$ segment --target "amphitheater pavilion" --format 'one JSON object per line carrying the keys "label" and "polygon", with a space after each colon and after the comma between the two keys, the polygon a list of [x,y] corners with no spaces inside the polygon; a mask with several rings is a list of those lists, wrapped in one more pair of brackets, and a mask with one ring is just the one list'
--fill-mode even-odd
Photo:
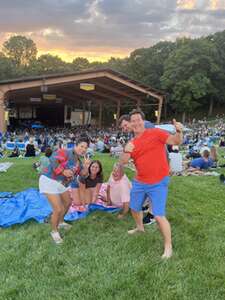
{"label": "amphitheater pavilion", "polygon": [[98,107],[98,115],[96,119],[97,126],[101,127],[104,112],[110,107],[114,107],[116,123],[118,120],[124,103],[129,103],[133,107],[140,107],[152,105],[157,118],[157,123],[160,122],[164,94],[160,91],[131,79],[124,75],[109,69],[104,69],[100,70],[93,70],[76,73],[48,75],[24,78],[20,78],[13,80],[0,81],[0,132],[6,132],[8,116],[14,121],[28,118],[42,122],[47,121],[52,125],[64,126],[74,107],[80,107],[80,112],[81,124],[85,125],[85,113],[91,109],[91,103]]}

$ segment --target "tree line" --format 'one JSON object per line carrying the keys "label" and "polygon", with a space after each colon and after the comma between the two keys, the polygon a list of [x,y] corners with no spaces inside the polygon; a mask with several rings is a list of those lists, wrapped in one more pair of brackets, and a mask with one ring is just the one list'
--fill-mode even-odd
{"label": "tree line", "polygon": [[185,38],[178,39],[174,42],[162,41],[148,48],[142,48],[134,50],[128,57],[122,59],[118,58],[111,58],[106,62],[89,62],[88,59],[81,57],[76,58],[70,63],[63,61],[60,57],[49,54],[44,54],[38,57],[38,50],[34,41],[24,36],[13,36],[3,43],[0,53],[0,80],[4,80],[21,77],[60,73],[77,72],[92,69],[110,68],[120,72],[140,82],[164,91],[166,104],[164,110],[165,116],[167,111],[182,115],[184,120],[186,116],[193,116],[196,110],[203,109],[209,116],[213,114],[214,106],[222,107],[225,103],[225,30],[208,36],[195,39]]}

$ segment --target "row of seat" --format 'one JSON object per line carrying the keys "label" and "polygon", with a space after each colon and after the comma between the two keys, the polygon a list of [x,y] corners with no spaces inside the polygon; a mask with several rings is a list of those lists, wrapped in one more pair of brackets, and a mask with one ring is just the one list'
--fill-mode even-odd
{"label": "row of seat", "polygon": [[[20,151],[25,151],[26,147],[26,144],[22,142],[7,142],[5,146],[7,150],[12,150],[17,146]],[[74,147],[74,143],[67,143],[67,149],[72,149]]]}

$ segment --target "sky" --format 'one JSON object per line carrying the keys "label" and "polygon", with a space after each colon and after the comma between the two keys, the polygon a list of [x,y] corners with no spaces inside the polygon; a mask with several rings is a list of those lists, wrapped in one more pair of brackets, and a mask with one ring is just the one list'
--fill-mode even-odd
{"label": "sky", "polygon": [[189,37],[194,38],[225,30],[225,0],[39,0],[35,1],[27,0],[0,0],[0,47],[11,35],[23,35],[33,40],[37,46],[39,55],[46,53],[60,56],[64,61],[71,61],[77,57],[85,57],[90,61],[106,61],[111,57],[126,57],[136,48],[149,47],[162,40],[174,41],[179,37]]}

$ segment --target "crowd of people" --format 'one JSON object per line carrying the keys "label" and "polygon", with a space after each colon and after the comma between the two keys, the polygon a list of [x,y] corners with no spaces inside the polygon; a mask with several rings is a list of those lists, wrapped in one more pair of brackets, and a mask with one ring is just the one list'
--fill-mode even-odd
{"label": "crowd of people", "polygon": [[[59,148],[72,148],[73,146],[81,135],[87,135],[90,141],[89,146],[89,152],[91,155],[95,151],[103,153],[109,153],[113,156],[118,156],[122,152],[123,146],[127,140],[127,136],[123,134],[114,127],[100,129],[94,126],[78,126],[71,128],[61,128],[57,127],[53,128],[35,129],[24,129],[12,131],[8,131],[5,133],[0,133],[0,157],[6,156],[11,157],[33,157],[45,152],[49,146],[53,151]],[[10,145],[11,153],[5,152],[8,150],[8,145]],[[20,149],[21,143],[24,149]],[[14,146],[12,150],[12,145]]]}
{"label": "crowd of people", "polygon": [[[206,170],[220,166],[218,160],[217,147],[225,147],[225,128],[223,120],[219,119],[211,125],[207,120],[194,121],[186,126],[183,134],[183,125],[173,120],[174,129],[173,133],[155,127],[153,123],[146,121],[143,112],[139,110],[133,110],[129,114],[121,116],[119,120],[119,129],[113,127],[101,130],[92,126],[80,126],[76,128],[47,128],[40,130],[25,130],[9,131],[4,134],[0,134],[0,157],[16,158],[37,157],[38,161],[34,164],[34,168],[39,172],[39,191],[45,194],[53,210],[51,217],[51,235],[56,244],[64,242],[59,232],[61,228],[68,229],[72,226],[64,221],[64,217],[71,205],[85,209],[86,205],[100,201],[107,205],[111,205],[121,208],[118,218],[124,218],[130,210],[136,225],[134,229],[128,231],[129,235],[145,231],[144,224],[157,223],[164,240],[164,247],[163,258],[169,258],[172,254],[172,246],[170,225],[166,217],[166,207],[169,179],[169,175],[201,175]],[[104,183],[104,167],[100,160],[93,160],[95,152],[105,153],[118,158],[106,183]],[[135,172],[134,178],[131,183],[124,171],[125,166],[131,167]],[[8,143],[13,143],[16,147],[10,152],[7,148]],[[19,150],[18,143],[24,143],[24,151]],[[143,211],[147,211],[147,215],[143,216]]]}

